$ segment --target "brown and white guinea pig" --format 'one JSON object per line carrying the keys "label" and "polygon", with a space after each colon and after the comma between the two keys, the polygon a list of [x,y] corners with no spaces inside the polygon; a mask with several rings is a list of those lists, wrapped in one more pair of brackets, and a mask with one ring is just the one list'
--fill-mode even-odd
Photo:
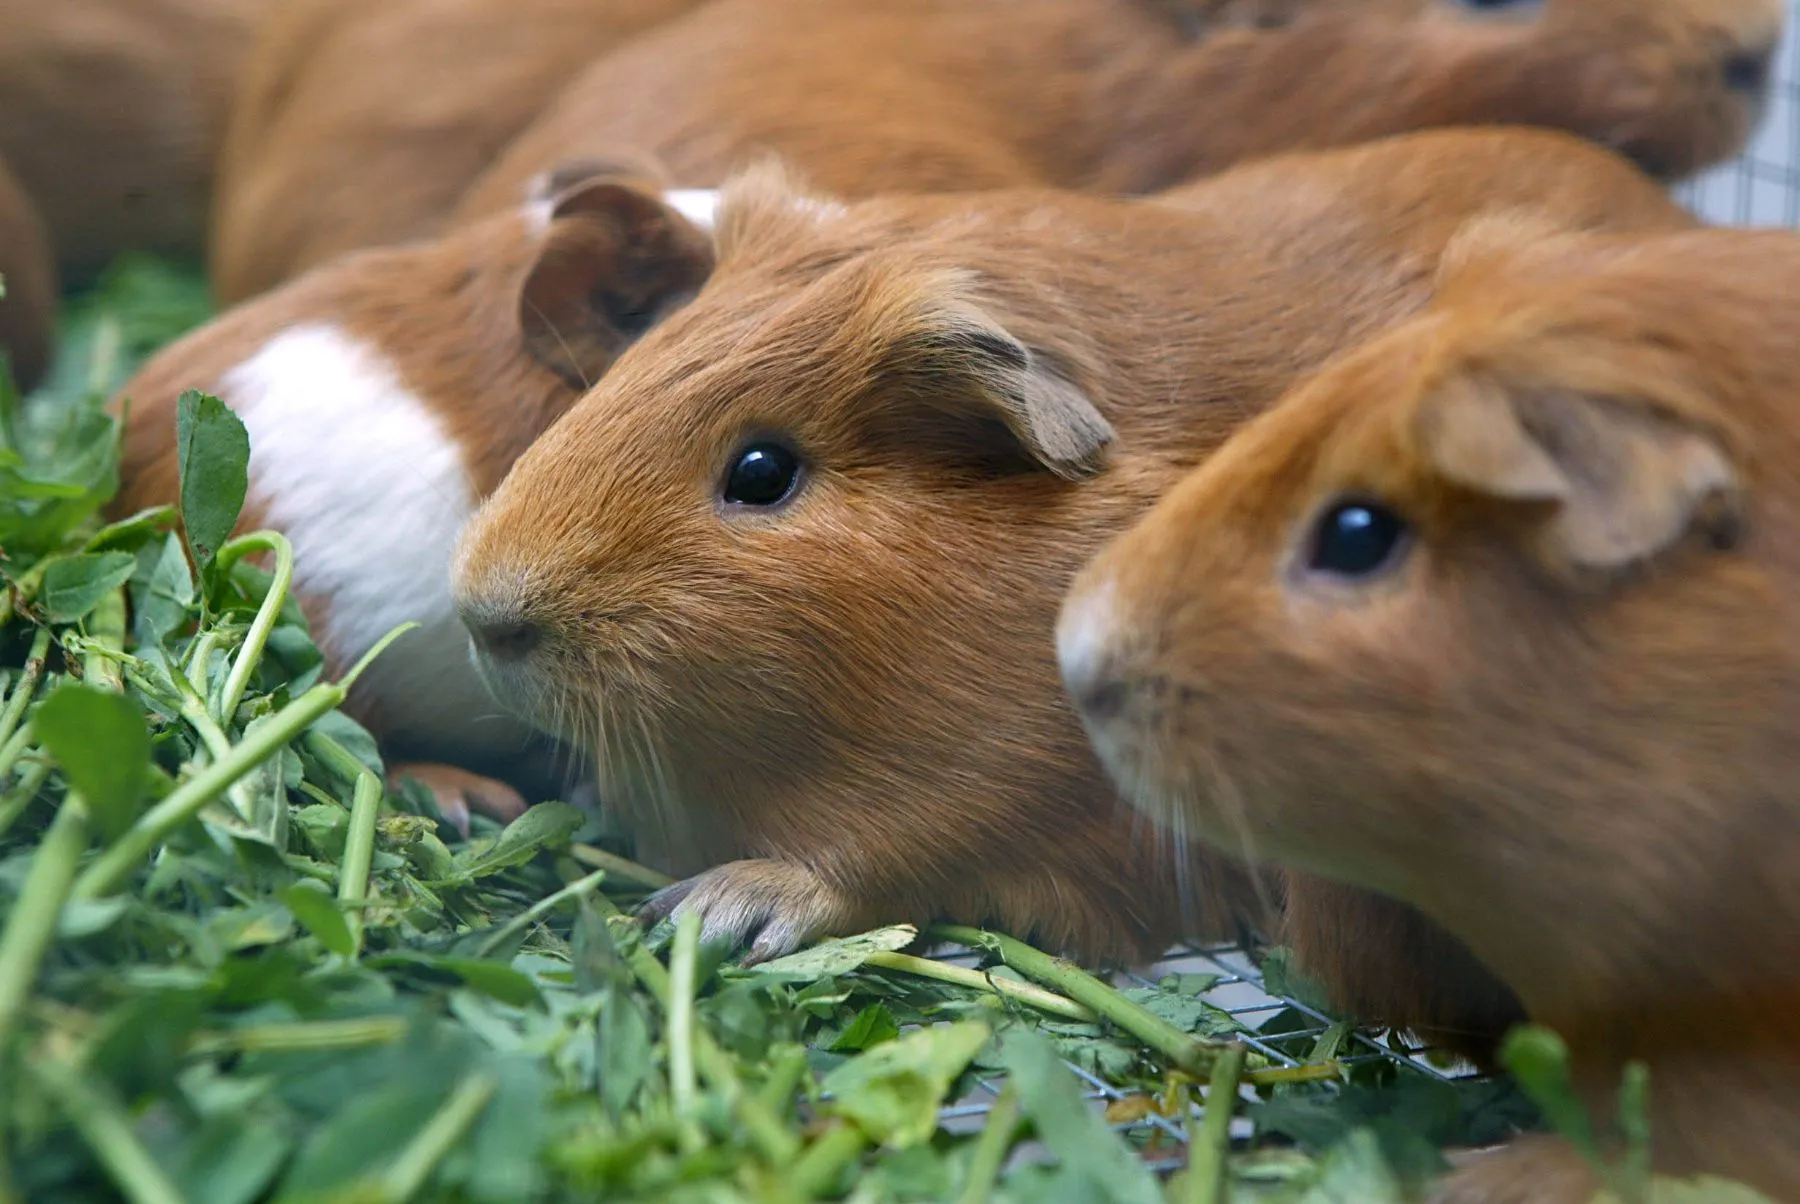
{"label": "brown and white guinea pig", "polygon": [[1240,423],[1329,356],[1423,305],[1441,246],[1470,214],[1535,201],[1565,224],[1662,228],[1691,222],[1653,183],[1621,159],[1568,136],[1530,130],[1423,134],[1365,148],[1266,160],[1157,202],[1108,200],[1048,190],[883,198],[847,205],[800,190],[765,168],[733,182],[719,211],[720,266],[695,301],[649,332],[577,406],[528,450],[466,530],[456,561],[456,594],[490,684],[525,718],[591,754],[603,799],[662,840],[683,882],[651,907],[702,911],[708,937],[750,940],[754,957],[779,953],[818,935],[935,916],[994,923],[1083,955],[1153,956],[1180,932],[1219,932],[1258,893],[1235,862],[1206,855],[1182,865],[1146,826],[1126,823],[1057,681],[1051,634],[1061,593],[1079,564]]}
{"label": "brown and white guinea pig", "polygon": [[124,249],[138,249],[197,256],[202,252],[213,170],[237,78],[262,15],[278,7],[276,0],[0,0],[0,155],[7,160],[43,216],[61,261],[71,274],[91,274]]}
{"label": "brown and white guinea pig", "polygon": [[[1455,265],[1429,310],[1331,366],[1233,439],[1082,573],[1060,619],[1061,667],[1105,762],[1145,811],[1236,849],[1245,833],[1262,854],[1411,901],[1459,937],[1570,1043],[1578,1083],[1608,1125],[1626,1060],[1648,1063],[1654,1163],[1665,1174],[1727,1174],[1783,1200],[1800,1199],[1800,619],[1800,322],[1788,302],[1800,270],[1800,236],[1714,230],[1658,237],[1559,238],[1516,252],[1488,231]],[[1587,1201],[1596,1187],[1570,1148],[1543,1143],[1479,1164],[1446,1190],[1448,1200]]]}
{"label": "brown and white guinea pig", "polygon": [[[712,187],[752,157],[776,151],[819,188],[844,197],[1044,184],[1114,193],[1150,192],[1272,152],[1350,144],[1414,129],[1454,125],[1528,124],[1567,129],[1619,150],[1660,176],[1678,177],[1736,153],[1760,112],[1784,9],[1781,0],[1371,0],[1300,4],[1291,24],[1222,30],[1195,41],[1153,3],[1111,0],[918,0],[905,4],[845,4],[838,0],[715,0],[603,57],[574,81],[471,189],[458,212],[464,218],[510,207],[535,176],[559,159],[635,146],[662,159],[683,186]],[[1279,22],[1286,7],[1266,2],[1249,7]]]}
{"label": "brown and white guinea pig", "polygon": [[227,304],[254,295],[349,250],[430,236],[479,173],[581,67],[638,32],[695,6],[700,0],[344,0],[287,0],[266,21],[245,71],[220,162],[210,266],[216,293]]}
{"label": "brown and white guinea pig", "polygon": [[465,801],[504,819],[525,805],[503,780],[532,782],[531,763],[543,759],[524,728],[498,712],[470,665],[467,641],[451,605],[447,576],[452,544],[462,524],[525,448],[603,374],[622,348],[697,289],[713,265],[707,196],[679,193],[691,221],[644,182],[617,176],[595,176],[544,200],[432,241],[353,253],[226,313],[158,354],[119,393],[130,405],[117,513],[173,501],[179,491],[174,407],[181,392],[194,387],[218,394],[246,422],[251,442],[250,492],[240,529],[272,527],[285,533],[296,549],[296,593],[333,674],[344,671],[393,626],[411,619],[423,624],[379,657],[353,690],[347,709],[370,727],[403,770],[433,788],[450,819],[466,823]]}
{"label": "brown and white guinea pig", "polygon": [[51,356],[59,291],[56,267],[44,225],[34,206],[4,162],[0,159],[0,291],[0,349],[10,364],[13,381],[21,390],[28,391],[42,379]]}

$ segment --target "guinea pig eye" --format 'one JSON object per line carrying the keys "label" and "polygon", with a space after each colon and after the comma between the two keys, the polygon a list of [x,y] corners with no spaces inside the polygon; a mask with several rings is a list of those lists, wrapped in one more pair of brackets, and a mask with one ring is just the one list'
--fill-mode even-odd
{"label": "guinea pig eye", "polygon": [[758,442],[745,447],[736,454],[728,471],[723,491],[723,499],[730,504],[756,507],[772,507],[784,501],[793,493],[800,474],[800,462],[792,451],[778,443]]}
{"label": "guinea pig eye", "polygon": [[1522,10],[1539,7],[1543,0],[1455,0],[1462,7],[1480,12],[1498,12],[1512,10]]}
{"label": "guinea pig eye", "polygon": [[1311,570],[1351,578],[1368,577],[1394,563],[1406,544],[1409,529],[1403,519],[1390,510],[1375,503],[1351,501],[1335,505],[1322,516],[1314,534],[1309,563]]}

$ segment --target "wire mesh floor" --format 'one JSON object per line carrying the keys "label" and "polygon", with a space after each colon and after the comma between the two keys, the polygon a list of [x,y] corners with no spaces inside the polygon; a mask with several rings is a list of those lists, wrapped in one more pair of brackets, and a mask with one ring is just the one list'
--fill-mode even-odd
{"label": "wire mesh floor", "polygon": [[[1270,993],[1250,953],[1235,945],[1178,947],[1143,972],[1122,972],[1112,976],[1115,987],[1154,987],[1165,975],[1202,975],[1215,980],[1197,996],[1233,1018],[1247,1030],[1234,1036],[1277,1067],[1295,1067],[1337,1023],[1334,1018],[1295,999]],[[1389,1030],[1350,1030],[1335,1059],[1347,1069],[1381,1060],[1404,1070],[1446,1081],[1477,1077],[1475,1068]],[[1185,1164],[1187,1133],[1184,1119],[1151,1111],[1111,1125],[1135,1141],[1151,1169],[1168,1172]],[[940,1112],[940,1125],[951,1133],[965,1134],[981,1130],[1004,1084],[1004,1074],[984,1075],[969,1094]],[[1073,1063],[1065,1063],[1080,1078],[1092,1107],[1105,1112],[1141,1093],[1118,1088]],[[937,960],[973,966],[982,960],[978,952],[947,946],[934,953]],[[1301,1020],[1300,1026],[1271,1033],[1259,1031],[1284,1013]],[[1234,1140],[1250,1136],[1251,1123],[1240,1118],[1231,1125]],[[1029,1144],[1014,1158],[1034,1156]],[[1193,1114],[1199,1115],[1204,1101],[1196,1097]]]}

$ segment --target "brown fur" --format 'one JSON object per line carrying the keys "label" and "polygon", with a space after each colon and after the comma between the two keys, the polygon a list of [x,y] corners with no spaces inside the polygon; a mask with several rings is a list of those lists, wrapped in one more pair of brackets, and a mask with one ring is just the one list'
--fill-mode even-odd
{"label": "brown fur", "polygon": [[[1365,149],[1272,160],[1150,204],[1027,189],[972,197],[888,197],[836,210],[757,173],[737,186],[720,219],[721,267],[693,304],[656,329],[523,457],[465,534],[456,580],[477,637],[515,650],[487,658],[489,680],[529,718],[595,754],[603,796],[661,835],[679,873],[738,858],[667,897],[705,910],[712,934],[755,938],[761,956],[828,931],[934,916],[994,922],[1094,956],[1150,956],[1181,929],[1218,932],[1249,891],[1238,870],[1209,857],[1190,867],[1198,918],[1184,917],[1173,856],[1122,819],[1056,683],[1049,633],[1063,585],[1085,556],[1301,373],[1426,302],[1439,250],[1470,213],[1540,203],[1565,225],[1686,226],[1690,220],[1627,163],[1562,135],[1498,131],[1427,134]],[[722,511],[717,492],[735,448],[762,435],[789,439],[809,466],[807,482],[780,513]]]}
{"label": "brown fur", "polygon": [[[1731,155],[1743,142],[1762,96],[1726,90],[1723,64],[1733,55],[1770,53],[1784,12],[1778,0],[1554,0],[1520,13],[1477,13],[1454,0],[1390,0],[1304,5],[1300,17],[1280,27],[1224,29],[1195,43],[1152,4],[1106,0],[942,0],[849,4],[836,0],[717,0],[603,58],[578,77],[472,189],[457,213],[465,218],[513,205],[527,182],[565,157],[635,145],[662,158],[683,186],[712,186],[756,156],[776,151],[821,189],[846,197],[1043,184],[1124,193],[1152,191],[1275,151],[1346,144],[1432,126],[1511,123],[1565,128],[1624,151],[1660,175],[1679,176]],[[1265,3],[1251,6],[1280,20],[1282,9]]]}
{"label": "brown fur", "polygon": [[[121,490],[111,509],[121,514],[174,500],[179,489],[174,410],[182,390],[207,388],[234,405],[229,373],[278,334],[299,325],[327,324],[372,348],[443,423],[460,449],[471,492],[477,499],[491,492],[522,450],[568,408],[636,333],[611,329],[607,304],[651,316],[686,299],[712,268],[711,240],[637,184],[607,176],[574,184],[537,214],[514,212],[417,245],[355,253],[229,312],[160,352],[120,391],[132,404],[124,444]],[[473,715],[449,731],[418,721],[407,697],[384,698],[370,677],[353,690],[348,708],[404,759],[446,760],[492,772],[517,773],[509,752],[524,742],[522,729]],[[297,564],[296,592],[321,641],[330,672],[339,674],[369,649],[332,644],[322,621],[334,598],[309,581],[307,562]],[[490,812],[516,810],[517,796],[436,767],[419,775],[454,807],[464,797]],[[239,530],[265,526],[269,499],[257,482],[254,446],[251,488]],[[442,578],[448,566],[427,556],[417,564],[382,566],[380,571]],[[548,339],[544,324],[552,319],[567,339]],[[408,656],[404,642],[383,659]],[[468,672],[460,658],[445,674]],[[320,464],[321,477],[331,479],[332,465]]]}
{"label": "brown fur", "polygon": [[430,236],[470,183],[571,77],[597,57],[645,29],[696,6],[697,0],[284,0],[265,27],[249,61],[222,155],[211,252],[213,284],[226,304],[254,295],[347,251]]}
{"label": "brown fur", "polygon": [[[1656,1165],[1667,1174],[1728,1174],[1787,1201],[1800,1193],[1800,725],[1800,417],[1800,325],[1787,302],[1800,267],[1800,240],[1789,234],[1708,231],[1651,238],[1558,238],[1509,255],[1493,236],[1457,266],[1431,310],[1333,366],[1239,436],[1083,573],[1061,628],[1070,680],[1108,765],[1149,810],[1221,841],[1246,832],[1263,854],[1412,901],[1462,939],[1571,1045],[1578,1083],[1606,1121],[1627,1059],[1649,1062]],[[1405,550],[1369,577],[1335,577],[1308,566],[1316,517],[1344,496],[1389,506],[1413,532]],[[1450,1200],[1585,1201],[1592,1185],[1536,1179],[1570,1157],[1543,1146],[1472,1169],[1447,1189]]]}
{"label": "brown fur", "polygon": [[0,283],[5,293],[0,299],[0,350],[9,358],[14,382],[23,390],[30,390],[40,381],[48,365],[53,343],[58,295],[57,271],[41,218],[4,162],[0,159]]}
{"label": "brown fur", "polygon": [[232,92],[261,15],[279,6],[276,0],[0,0],[0,151],[42,213],[65,269],[75,273],[90,273],[124,250],[133,248],[196,256],[202,251],[212,177]]}

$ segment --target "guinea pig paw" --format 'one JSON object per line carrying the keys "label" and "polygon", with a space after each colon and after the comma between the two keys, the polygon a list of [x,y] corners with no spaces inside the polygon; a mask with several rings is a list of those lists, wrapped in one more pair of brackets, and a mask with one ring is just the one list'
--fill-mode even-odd
{"label": "guinea pig paw", "polygon": [[430,791],[443,818],[466,837],[470,831],[471,808],[501,823],[510,823],[527,809],[526,800],[518,791],[505,783],[441,763],[401,763],[391,767],[389,776],[392,783],[403,777],[411,778]]}
{"label": "guinea pig paw", "polygon": [[827,935],[853,929],[855,914],[842,895],[807,868],[788,862],[769,860],[744,860],[726,864],[666,888],[649,898],[640,910],[639,918],[648,925],[696,911],[701,917],[701,940],[736,948],[748,945],[746,965],[781,957]]}

